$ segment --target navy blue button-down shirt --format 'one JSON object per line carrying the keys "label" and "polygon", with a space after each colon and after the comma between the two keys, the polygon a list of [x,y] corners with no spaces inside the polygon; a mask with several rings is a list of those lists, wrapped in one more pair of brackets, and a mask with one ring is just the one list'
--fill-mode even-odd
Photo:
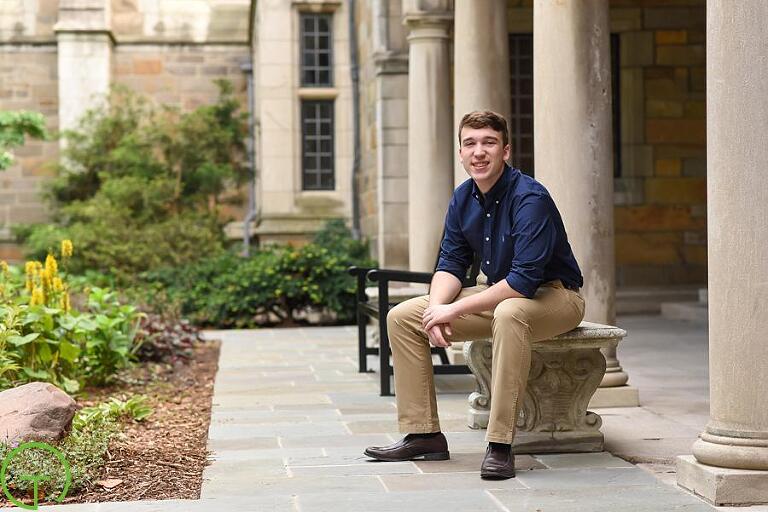
{"label": "navy blue button-down shirt", "polygon": [[543,185],[516,169],[505,166],[504,173],[484,196],[470,178],[455,190],[447,212],[437,271],[447,271],[463,281],[475,253],[481,257],[481,268],[491,285],[505,278],[510,287],[527,297],[532,299],[540,284],[559,278],[566,287],[583,287],[583,278],[570,246],[560,214],[548,192]]}

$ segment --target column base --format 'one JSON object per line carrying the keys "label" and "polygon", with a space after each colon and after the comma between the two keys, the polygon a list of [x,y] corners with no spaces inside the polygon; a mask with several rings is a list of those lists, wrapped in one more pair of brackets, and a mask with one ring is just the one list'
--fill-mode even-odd
{"label": "column base", "polygon": [[768,471],[735,469],[724,468],[706,465],[699,462],[691,455],[677,457],[677,484],[717,506],[732,505],[744,506],[768,503]]}
{"label": "column base", "polygon": [[589,403],[589,408],[627,407],[636,407],[640,405],[639,398],[639,393],[638,389],[632,386],[625,385],[616,387],[598,388],[592,397]]}

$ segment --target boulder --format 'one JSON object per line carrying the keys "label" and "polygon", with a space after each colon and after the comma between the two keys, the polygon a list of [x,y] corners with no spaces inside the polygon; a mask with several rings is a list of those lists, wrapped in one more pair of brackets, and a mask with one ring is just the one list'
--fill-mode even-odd
{"label": "boulder", "polygon": [[61,439],[69,429],[74,415],[78,408],[74,400],[58,388],[50,383],[32,382],[0,393],[0,443],[16,447],[19,443],[31,441],[51,442]]}

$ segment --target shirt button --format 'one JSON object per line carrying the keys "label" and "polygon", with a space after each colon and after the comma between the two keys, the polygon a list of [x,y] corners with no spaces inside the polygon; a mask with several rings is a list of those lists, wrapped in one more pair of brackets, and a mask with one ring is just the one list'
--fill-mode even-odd
{"label": "shirt button", "polygon": [[499,201],[497,200],[494,202],[497,204],[499,204]]}
{"label": "shirt button", "polygon": [[490,265],[490,261],[488,260],[486,260],[486,265]]}
{"label": "shirt button", "polygon": [[490,217],[491,215],[492,214],[488,213],[487,212],[486,217]]}
{"label": "shirt button", "polygon": [[489,241],[491,239],[489,237],[485,237],[485,241]]}

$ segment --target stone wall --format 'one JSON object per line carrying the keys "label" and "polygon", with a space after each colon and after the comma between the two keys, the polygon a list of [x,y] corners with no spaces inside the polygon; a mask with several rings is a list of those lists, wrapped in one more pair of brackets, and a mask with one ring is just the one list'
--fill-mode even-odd
{"label": "stone wall", "polygon": [[[182,4],[173,0],[111,0],[111,25],[114,44],[111,48],[111,82],[123,84],[157,102],[173,105],[188,111],[216,100],[218,90],[213,80],[223,78],[232,82],[239,100],[246,107],[246,79],[239,66],[250,59],[248,39],[250,0],[191,0]],[[58,72],[61,42],[53,28],[57,21],[61,21],[59,0],[9,0],[0,3],[0,110],[35,110],[45,115],[48,127],[54,134],[58,130],[61,111]],[[14,166],[0,174],[0,259],[18,260],[22,257],[19,247],[12,243],[11,226],[17,224],[43,222],[50,218],[40,193],[46,178],[52,176],[58,153],[58,141],[43,142],[33,141],[14,151],[17,161]],[[224,218],[240,220],[243,215],[245,190],[233,190],[228,197],[234,202],[222,208]],[[72,8],[81,9],[84,4],[69,1],[67,5],[67,23],[77,23],[78,14],[72,14]]]}
{"label": "stone wall", "polygon": [[[618,34],[620,53],[621,174],[615,181],[615,206],[616,277],[618,286],[706,283],[706,160],[705,81],[705,0],[611,0],[611,33]],[[510,33],[532,33],[532,0],[509,0],[508,23]]]}
{"label": "stone wall", "polygon": [[[58,156],[58,142],[53,141],[31,141],[22,147],[14,150],[15,162],[13,166],[0,173],[0,259],[16,260],[22,258],[19,248],[11,242],[11,225],[43,221],[48,218],[47,209],[41,198],[42,187],[46,178],[54,173],[52,166]],[[48,129],[53,132],[58,128],[58,95],[56,47],[52,45],[0,45],[0,110],[31,110],[40,112],[45,116]]]}

